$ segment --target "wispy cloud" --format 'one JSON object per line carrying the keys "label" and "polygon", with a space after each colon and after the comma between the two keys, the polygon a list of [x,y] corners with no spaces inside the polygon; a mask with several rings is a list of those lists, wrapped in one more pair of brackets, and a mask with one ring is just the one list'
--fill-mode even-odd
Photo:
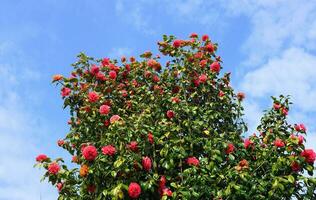
{"label": "wispy cloud", "polygon": [[[0,95],[0,141],[3,141],[0,147],[0,200],[30,200],[39,199],[41,194],[44,199],[56,199],[56,192],[52,192],[52,188],[48,188],[46,184],[39,184],[40,172],[32,168],[35,156],[44,147],[40,144],[38,136],[47,131],[47,128],[36,122],[41,118],[34,113],[30,113],[27,109],[30,105],[26,104],[28,97],[24,96],[22,90],[24,84],[32,84],[40,78],[39,74],[30,68],[23,65],[16,60],[23,61],[23,57],[16,57],[14,61],[20,63],[20,65],[14,66],[3,61],[0,64],[0,82],[1,86]],[[7,56],[13,49],[7,50],[3,47],[1,55]],[[37,93],[27,93],[31,96]]]}

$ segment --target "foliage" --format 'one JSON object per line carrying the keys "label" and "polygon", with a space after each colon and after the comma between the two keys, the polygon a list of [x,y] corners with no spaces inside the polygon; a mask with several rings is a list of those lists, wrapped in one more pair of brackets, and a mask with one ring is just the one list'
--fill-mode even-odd
{"label": "foliage", "polygon": [[[47,169],[44,177],[59,189],[59,199],[170,199],[288,199],[292,197],[311,199],[316,197],[315,191],[316,179],[304,175],[305,171],[312,175],[314,168],[313,164],[316,156],[313,150],[306,150],[304,146],[305,125],[288,125],[286,118],[290,103],[288,97],[273,98],[274,106],[265,113],[258,128],[259,135],[255,134],[244,140],[241,136],[248,130],[242,118],[243,108],[241,104],[244,97],[243,93],[235,93],[230,85],[230,74],[226,73],[220,76],[221,58],[215,54],[218,46],[205,35],[200,39],[196,34],[192,34],[189,40],[180,40],[172,36],[163,36],[163,41],[158,42],[159,50],[165,57],[153,56],[151,52],[145,52],[139,61],[132,57],[128,60],[123,57],[120,61],[107,59],[95,59],[82,53],[78,57],[78,61],[72,65],[74,69],[69,78],[58,75],[54,75],[53,82],[62,86],[61,93],[64,100],[64,107],[69,108],[71,117],[69,122],[70,130],[64,139],[58,141],[58,145],[66,150],[73,156],[72,161],[78,166],[70,170],[61,158],[53,160],[41,154],[37,159],[37,166]],[[168,60],[164,65],[162,60]]]}

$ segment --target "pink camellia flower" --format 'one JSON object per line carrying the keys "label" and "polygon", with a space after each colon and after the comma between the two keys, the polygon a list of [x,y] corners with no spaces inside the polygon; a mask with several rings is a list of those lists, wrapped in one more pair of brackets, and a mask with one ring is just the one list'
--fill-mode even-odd
{"label": "pink camellia flower", "polygon": [[216,61],[214,62],[210,65],[210,70],[213,72],[218,73],[220,70],[220,63]]}
{"label": "pink camellia flower", "polygon": [[64,97],[69,96],[71,92],[71,89],[66,87],[63,87],[61,90],[61,96]]}
{"label": "pink camellia flower", "polygon": [[282,114],[284,115],[288,115],[288,110],[286,108],[282,108]]}
{"label": "pink camellia flower", "polygon": [[137,152],[138,150],[138,143],[135,141],[131,141],[130,144],[127,145],[129,149],[130,149],[134,152]]}
{"label": "pink camellia flower", "polygon": [[99,67],[94,64],[93,64],[90,69],[90,73],[94,75],[98,74],[100,70]]}
{"label": "pink camellia flower", "polygon": [[316,153],[311,149],[305,149],[305,150],[301,152],[301,156],[305,158],[305,161],[311,164],[313,164],[316,158]]}
{"label": "pink camellia flower", "polygon": [[88,145],[90,146],[85,146],[87,147],[83,148],[82,153],[84,158],[89,161],[92,161],[97,157],[98,153],[96,147],[92,145]]}
{"label": "pink camellia flower", "polygon": [[112,124],[121,119],[119,115],[113,115],[110,119],[110,123]]}
{"label": "pink camellia flower", "polygon": [[58,146],[60,146],[60,147],[64,145],[65,144],[64,140],[61,139],[57,141]]}
{"label": "pink camellia flower", "polygon": [[92,91],[93,92],[89,92],[88,97],[89,101],[93,103],[98,101],[100,97],[99,96],[96,92]]}
{"label": "pink camellia flower", "polygon": [[248,138],[247,137],[244,141],[244,146],[247,150],[251,144],[252,146],[253,144],[253,142]]}
{"label": "pink camellia flower", "polygon": [[209,39],[209,36],[207,35],[203,35],[202,37],[202,41],[205,41]]}
{"label": "pink camellia flower", "polygon": [[299,171],[300,169],[300,164],[299,166],[298,162],[295,161],[291,163],[291,169],[295,172]]}
{"label": "pink camellia flower", "polygon": [[214,48],[213,44],[209,43],[211,44],[207,44],[205,47],[206,51],[210,52],[211,54],[214,50]]}
{"label": "pink camellia flower", "polygon": [[115,147],[111,145],[107,145],[107,146],[102,147],[102,153],[105,155],[113,156],[116,152],[116,151]]}
{"label": "pink camellia flower", "polygon": [[129,197],[133,198],[131,199],[136,199],[140,196],[141,192],[141,188],[139,184],[134,182],[130,183],[130,184],[128,188],[128,191]]}
{"label": "pink camellia flower", "polygon": [[273,107],[276,111],[277,110],[281,108],[281,105],[277,103],[274,103]]}
{"label": "pink camellia flower", "polygon": [[63,187],[63,183],[59,182],[59,184],[58,182],[56,186],[58,190],[58,192],[62,192],[61,191]]}
{"label": "pink camellia flower", "polygon": [[174,113],[172,110],[168,110],[166,114],[169,119],[173,118],[175,114]]}
{"label": "pink camellia flower", "polygon": [[207,64],[207,60],[201,60],[199,64],[200,64],[201,68],[204,68]]}
{"label": "pink camellia flower", "polygon": [[37,162],[42,162],[48,160],[48,158],[45,154],[41,154],[37,156],[36,159]]}
{"label": "pink camellia flower", "polygon": [[168,196],[171,197],[172,195],[172,191],[168,188],[164,188],[162,191],[162,195],[164,196]]}
{"label": "pink camellia flower", "polygon": [[143,167],[146,171],[150,171],[151,167],[152,167],[152,163],[150,158],[146,156],[147,157],[143,157],[142,161],[142,165]]}
{"label": "pink camellia flower", "polygon": [[207,76],[204,74],[203,74],[199,76],[199,82],[204,83],[207,81]]}
{"label": "pink camellia flower", "polygon": [[101,107],[100,105],[99,111],[101,115],[105,115],[109,114],[111,108],[109,107],[111,106],[106,105],[102,105]]}
{"label": "pink camellia flower", "polygon": [[285,144],[281,139],[277,138],[274,142],[274,145],[277,147],[284,147],[285,145]]}
{"label": "pink camellia flower", "polygon": [[233,152],[235,148],[233,144],[231,143],[229,143],[227,149],[226,150],[226,154],[229,154]]}
{"label": "pink camellia flower", "polygon": [[148,134],[148,140],[150,144],[153,144],[154,142],[154,137],[152,133],[150,131]]}
{"label": "pink camellia flower", "polygon": [[113,70],[109,72],[109,78],[115,80],[117,76],[117,75],[116,71]]}
{"label": "pink camellia flower", "polygon": [[182,40],[174,40],[173,45],[173,47],[177,48],[181,46],[183,42]]}
{"label": "pink camellia flower", "polygon": [[58,163],[54,162],[52,164],[51,162],[48,166],[48,172],[51,174],[56,175],[60,170],[60,165],[59,167]]}
{"label": "pink camellia flower", "polygon": [[186,161],[188,165],[198,166],[199,164],[199,160],[195,157],[189,157],[189,159],[188,157]]}

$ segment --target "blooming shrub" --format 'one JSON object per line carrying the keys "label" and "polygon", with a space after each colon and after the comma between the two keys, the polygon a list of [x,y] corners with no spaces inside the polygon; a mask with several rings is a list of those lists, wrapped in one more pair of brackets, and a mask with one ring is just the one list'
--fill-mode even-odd
{"label": "blooming shrub", "polygon": [[44,176],[59,190],[59,199],[179,199],[288,199],[293,197],[310,199],[315,198],[316,179],[303,174],[313,175],[315,156],[315,151],[305,148],[304,144],[306,129],[303,124],[289,125],[286,120],[290,103],[288,97],[273,98],[273,107],[265,113],[258,128],[258,132],[244,139],[242,137],[247,130],[242,118],[243,108],[240,104],[245,97],[243,92],[235,93],[230,84],[230,73],[222,73],[221,58],[215,54],[218,47],[206,34],[200,39],[197,34],[192,34],[189,40],[181,40],[171,36],[163,36],[163,41],[158,42],[159,50],[166,58],[164,63],[150,52],[145,52],[138,61],[133,56],[128,60],[123,57],[120,62],[109,58],[97,59],[89,57],[82,53],[78,57],[78,61],[73,64],[74,69],[70,77],[55,75],[52,82],[62,86],[61,95],[64,100],[64,107],[70,109],[69,132],[59,145],[72,155],[72,162],[78,166],[70,170],[62,159],[53,160],[44,155],[36,157],[37,165],[47,170]]}

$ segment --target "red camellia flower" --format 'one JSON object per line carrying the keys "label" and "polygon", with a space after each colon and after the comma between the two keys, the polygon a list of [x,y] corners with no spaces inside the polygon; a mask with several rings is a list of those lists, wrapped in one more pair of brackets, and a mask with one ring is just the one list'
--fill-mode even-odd
{"label": "red camellia flower", "polygon": [[48,172],[51,174],[56,175],[60,170],[60,166],[55,162],[51,163],[48,165]]}
{"label": "red camellia flower", "polygon": [[304,137],[301,135],[299,135],[298,138],[299,142],[298,143],[299,145],[303,144],[304,140]]}
{"label": "red camellia flower", "polygon": [[301,151],[301,156],[305,158],[305,161],[311,164],[313,164],[316,158],[316,153],[311,149],[305,149],[302,153]]}
{"label": "red camellia flower", "polygon": [[108,58],[104,58],[101,63],[102,63],[102,66],[108,66],[110,63],[110,59]]}
{"label": "red camellia flower", "polygon": [[277,138],[274,142],[274,145],[277,147],[284,147],[285,145],[285,144],[281,139]]}
{"label": "red camellia flower", "polygon": [[90,69],[90,73],[94,75],[98,74],[100,70],[99,67],[93,64]]}
{"label": "red camellia flower", "polygon": [[143,167],[146,171],[150,171],[151,167],[152,167],[152,163],[150,158],[146,156],[147,157],[143,157],[142,161],[142,165]]}
{"label": "red camellia flower", "polygon": [[115,80],[117,76],[117,75],[116,71],[113,70],[109,72],[109,78]]}
{"label": "red camellia flower", "polygon": [[42,162],[48,160],[48,158],[45,154],[41,154],[37,156],[36,159],[37,162]]}
{"label": "red camellia flower", "polygon": [[170,119],[173,118],[175,114],[174,113],[172,110],[168,110],[166,114],[168,115],[166,116]]}
{"label": "red camellia flower", "polygon": [[153,144],[154,142],[154,137],[152,133],[150,131],[148,134],[148,140],[150,144]]}
{"label": "red camellia flower", "polygon": [[96,158],[98,154],[97,150],[95,146],[89,145],[90,146],[86,146],[83,150],[82,153],[84,158],[89,161],[92,161]]}
{"label": "red camellia flower", "polygon": [[306,128],[304,124],[295,124],[294,128],[295,128],[296,131],[301,132],[306,132]]}
{"label": "red camellia flower", "polygon": [[210,70],[213,72],[218,73],[220,70],[220,63],[216,61],[214,62],[210,65]]}
{"label": "red camellia flower", "polygon": [[181,46],[183,42],[182,40],[174,40],[173,45],[173,46],[177,48]]}
{"label": "red camellia flower", "polygon": [[110,119],[110,123],[112,124],[119,120],[120,120],[120,116],[118,115],[113,115]]}
{"label": "red camellia flower", "polygon": [[102,147],[102,153],[105,155],[113,156],[116,152],[116,151],[115,147],[111,145],[107,145],[107,146]]}
{"label": "red camellia flower", "polygon": [[128,143],[128,148],[132,150],[133,152],[137,152],[138,150],[138,143],[135,141],[131,141],[129,145]]}
{"label": "red camellia flower", "polygon": [[60,147],[64,145],[65,141],[64,143],[64,140],[61,139],[57,141],[58,146],[60,146]]}
{"label": "red camellia flower", "polygon": [[221,97],[225,96],[225,93],[221,90],[220,89],[219,94],[218,96]]}
{"label": "red camellia flower", "polygon": [[249,146],[254,144],[253,143],[249,138],[246,138],[244,141],[244,146],[247,150]]}
{"label": "red camellia flower", "polygon": [[299,171],[300,169],[300,164],[299,166],[298,162],[295,161],[291,163],[291,169],[295,172]]}
{"label": "red camellia flower", "polygon": [[199,160],[195,157],[189,157],[189,159],[188,157],[186,161],[188,165],[198,166],[199,164]]}
{"label": "red camellia flower", "polygon": [[101,107],[100,105],[99,111],[101,115],[105,115],[109,114],[110,110],[110,106],[106,105],[102,105]]}
{"label": "red camellia flower", "polygon": [[209,36],[207,35],[203,35],[202,37],[202,41],[205,41],[209,39]]}
{"label": "red camellia flower", "polygon": [[196,33],[192,33],[190,36],[190,38],[194,38],[198,37],[198,34]]}
{"label": "red camellia flower", "polygon": [[180,103],[180,99],[177,97],[172,97],[171,100],[173,103]]}
{"label": "red camellia flower", "polygon": [[233,144],[231,143],[229,143],[227,149],[226,150],[226,154],[229,154],[233,152],[235,148]]}
{"label": "red camellia flower", "polygon": [[90,193],[94,193],[96,190],[96,186],[94,185],[91,185],[87,186],[87,191]]}
{"label": "red camellia flower", "polygon": [[61,191],[63,187],[63,183],[59,182],[61,183],[57,183],[56,188],[57,186],[58,192],[62,192]]}
{"label": "red camellia flower", "polygon": [[165,195],[171,197],[172,195],[172,191],[168,188],[164,188],[162,191],[162,195],[164,196]]}
{"label": "red camellia flower", "polygon": [[199,76],[199,82],[204,83],[207,81],[207,76],[204,74],[203,74]]}
{"label": "red camellia flower", "polygon": [[61,96],[64,97],[69,96],[71,92],[71,89],[66,87],[63,87],[61,90]]}
{"label": "red camellia flower", "polygon": [[140,196],[141,192],[141,188],[139,184],[134,182],[130,183],[128,190],[129,197],[133,198],[134,199],[138,198]]}
{"label": "red camellia flower", "polygon": [[89,101],[93,103],[98,101],[99,100],[99,96],[96,92],[92,91],[91,93],[90,91],[88,95]]}
{"label": "red camellia flower", "polygon": [[240,102],[241,101],[245,98],[245,93],[241,92],[238,92],[237,94],[237,98]]}
{"label": "red camellia flower", "polygon": [[153,81],[157,83],[158,82],[160,81],[160,78],[156,75],[153,76]]}
{"label": "red camellia flower", "polygon": [[102,73],[100,72],[96,74],[96,78],[101,81],[103,81],[107,80],[106,76]]}
{"label": "red camellia flower", "polygon": [[211,44],[207,44],[205,47],[206,51],[210,52],[211,54],[214,50],[214,48],[213,44],[209,43]]}

